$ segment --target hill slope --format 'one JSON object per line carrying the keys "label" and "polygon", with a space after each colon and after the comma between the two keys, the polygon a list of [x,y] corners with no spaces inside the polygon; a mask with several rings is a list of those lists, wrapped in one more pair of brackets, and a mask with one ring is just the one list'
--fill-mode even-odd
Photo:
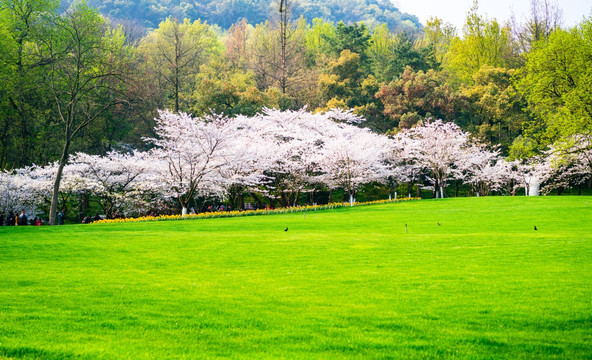
{"label": "hill slope", "polygon": [[[216,24],[225,29],[245,17],[251,25],[263,22],[276,15],[278,8],[278,1],[250,0],[94,0],[88,0],[89,5],[97,8],[105,15],[117,20],[129,21],[133,20],[142,26],[149,28],[157,27],[159,23],[168,16],[183,18],[207,20],[211,24]],[[302,0],[293,2],[294,18],[304,16],[310,21],[314,18],[322,18],[329,21],[350,23],[364,21],[369,24],[378,23],[387,23],[392,30],[404,30],[410,33],[422,28],[416,16],[400,12],[389,0]],[[65,7],[73,0],[62,0]]]}

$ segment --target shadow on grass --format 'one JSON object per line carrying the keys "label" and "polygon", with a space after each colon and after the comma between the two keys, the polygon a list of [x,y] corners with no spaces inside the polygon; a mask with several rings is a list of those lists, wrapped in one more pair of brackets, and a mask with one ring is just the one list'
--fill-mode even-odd
{"label": "shadow on grass", "polygon": [[10,347],[0,346],[0,358],[6,357],[10,359],[12,358],[16,359],[39,360],[50,360],[89,359],[85,357],[68,353],[54,351],[50,351],[42,349],[29,347]]}

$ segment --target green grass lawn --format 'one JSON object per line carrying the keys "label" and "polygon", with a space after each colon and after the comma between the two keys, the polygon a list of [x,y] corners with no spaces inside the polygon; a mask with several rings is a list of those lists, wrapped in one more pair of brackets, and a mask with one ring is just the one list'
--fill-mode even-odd
{"label": "green grass lawn", "polygon": [[185,359],[208,358],[360,359],[439,358],[478,359],[590,359],[592,355],[592,197],[500,197],[429,200],[312,212],[240,218],[142,223],[0,228],[0,359]]}

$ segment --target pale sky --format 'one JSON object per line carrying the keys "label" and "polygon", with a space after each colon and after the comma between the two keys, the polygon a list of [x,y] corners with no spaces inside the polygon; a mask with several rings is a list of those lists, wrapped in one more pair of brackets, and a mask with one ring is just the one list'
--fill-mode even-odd
{"label": "pale sky", "polygon": [[[391,0],[401,11],[411,14],[416,15],[423,24],[431,17],[437,17],[455,26],[460,35],[468,12],[473,4],[473,0]],[[521,22],[530,16],[530,0],[479,0],[479,14],[490,19],[495,18],[501,23],[505,23],[511,16],[514,12],[517,21]],[[570,27],[580,22],[584,16],[588,17],[592,15],[592,0],[562,0],[557,2],[562,11],[563,27]]]}

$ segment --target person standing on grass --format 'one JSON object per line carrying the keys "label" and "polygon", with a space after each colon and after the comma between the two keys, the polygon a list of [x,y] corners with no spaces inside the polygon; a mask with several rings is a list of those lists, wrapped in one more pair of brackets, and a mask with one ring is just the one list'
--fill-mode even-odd
{"label": "person standing on grass", "polygon": [[57,215],[58,221],[58,225],[64,225],[64,215],[62,211],[60,211]]}
{"label": "person standing on grass", "polygon": [[28,225],[28,217],[24,210],[22,210],[18,218],[18,225],[22,226],[27,225]]}
{"label": "person standing on grass", "polygon": [[14,226],[15,222],[15,217],[13,212],[11,211],[10,210],[8,214],[6,217],[4,224],[7,226]]}

